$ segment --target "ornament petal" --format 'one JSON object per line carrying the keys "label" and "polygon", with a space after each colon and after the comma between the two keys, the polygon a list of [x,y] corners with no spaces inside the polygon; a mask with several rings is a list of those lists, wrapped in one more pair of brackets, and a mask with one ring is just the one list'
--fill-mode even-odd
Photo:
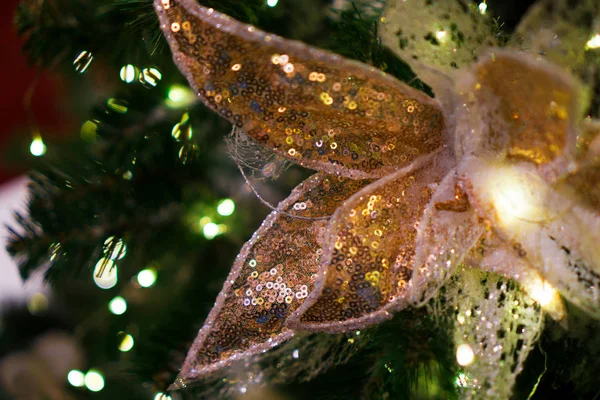
{"label": "ornament petal", "polygon": [[438,290],[452,274],[454,270],[477,243],[486,230],[486,226],[482,218],[477,215],[469,203],[467,196],[461,187],[457,170],[452,170],[442,181],[437,188],[425,211],[424,215],[419,224],[416,242],[415,267],[410,284],[411,300],[418,305],[422,305],[438,292]]}
{"label": "ornament petal", "polygon": [[492,231],[488,231],[480,240],[478,244],[468,255],[464,260],[464,264],[469,267],[503,276],[518,282],[525,292],[533,299],[554,319],[558,321],[566,321],[566,308],[557,290],[548,282],[539,273],[527,260],[522,249],[517,246],[512,246],[498,237]]}
{"label": "ornament petal", "polygon": [[198,5],[192,0],[155,0],[155,8],[176,63],[204,103],[255,139],[292,161],[310,168],[354,178],[369,178],[380,177],[408,165],[418,157],[439,149],[445,142],[446,131],[439,103],[424,94],[369,66],[292,41],[262,32],[215,11]]}
{"label": "ornament petal", "polygon": [[331,215],[342,201],[368,183],[320,174],[316,174],[295,188],[291,195],[278,206],[277,210],[271,213],[240,252],[209,316],[190,349],[174,388],[179,388],[208,374],[231,364],[236,360],[243,360],[270,348],[292,337],[294,332],[284,326],[285,320],[304,300],[312,289],[322,252],[321,247],[327,224],[325,219],[298,219],[303,218],[315,218]]}
{"label": "ornament petal", "polygon": [[540,307],[514,282],[495,274],[466,268],[456,273],[446,288],[445,298],[447,307],[455,313],[454,341],[457,348],[457,362],[463,366],[464,374],[458,379],[462,399],[501,399],[510,398],[517,375],[521,372],[528,353],[536,342],[543,326],[543,313]]}
{"label": "ornament petal", "polygon": [[557,288],[562,295],[596,318],[600,318],[600,224],[600,218],[596,212],[578,204],[579,199],[570,192],[561,192],[544,181],[538,170],[530,163],[517,163],[508,165],[496,162],[473,159],[462,163],[465,174],[469,181],[468,193],[470,202],[480,215],[490,221],[493,230],[501,239],[520,251],[530,264],[535,267],[543,278]]}
{"label": "ornament petal", "polygon": [[[459,84],[460,90],[465,93],[471,129],[461,130],[468,133],[461,144],[472,148],[463,149],[463,153],[485,154],[505,156],[514,161],[524,160],[539,165],[548,164],[555,161],[563,168],[572,160],[576,149],[576,125],[582,114],[580,88],[576,81],[566,72],[560,68],[527,54],[508,51],[495,51],[473,66],[472,73],[466,75]],[[475,140],[472,135],[472,131],[478,135]]]}
{"label": "ornament petal", "polygon": [[436,1],[420,0],[388,0],[380,25],[383,43],[411,66],[420,79],[432,87],[437,98],[441,98],[442,104],[446,103],[452,89],[454,77],[458,69],[467,67],[476,59],[480,49],[498,45],[492,30],[491,17],[477,9],[475,4],[449,0]]}
{"label": "ornament petal", "polygon": [[521,47],[528,52],[542,55],[548,60],[569,69],[573,73],[589,85],[593,85],[595,78],[597,55],[590,51],[588,43],[599,32],[600,24],[600,1],[595,0],[570,1],[566,0],[538,0],[526,13],[516,30],[512,45]]}
{"label": "ornament petal", "polygon": [[313,331],[338,332],[361,328],[378,323],[391,317],[391,312],[408,306],[408,283],[412,273],[418,222],[432,196],[430,185],[438,183],[452,166],[454,161],[446,152],[437,158],[424,160],[387,176],[366,187],[351,197],[336,211],[329,225],[324,243],[324,253],[315,288],[307,300],[288,320],[288,326]]}

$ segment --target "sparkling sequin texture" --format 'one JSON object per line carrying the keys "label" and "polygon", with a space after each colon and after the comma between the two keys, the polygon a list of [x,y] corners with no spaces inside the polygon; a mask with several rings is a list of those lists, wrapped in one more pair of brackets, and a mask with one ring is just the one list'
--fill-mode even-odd
{"label": "sparkling sequin texture", "polygon": [[568,144],[573,145],[575,141],[574,119],[581,115],[577,107],[580,94],[573,80],[557,69],[545,63],[538,63],[532,58],[518,57],[512,53],[498,52],[478,63],[474,67],[475,77],[469,92],[475,97],[478,103],[477,110],[478,117],[484,119],[488,127],[487,137],[501,142],[510,157],[526,160],[539,164],[551,162],[564,153]]}
{"label": "sparkling sequin texture", "polygon": [[[267,149],[301,165],[346,178],[382,178],[375,182],[340,181],[318,175],[302,185],[270,216],[241,253],[188,357],[175,387],[197,380],[239,359],[250,365],[255,356],[292,337],[295,328],[331,332],[347,331],[380,322],[412,302],[418,305],[435,295],[456,314],[455,345],[467,344],[476,356],[463,387],[465,398],[507,398],[528,352],[538,336],[542,314],[538,304],[558,320],[564,317],[562,305],[534,297],[541,281],[593,316],[600,319],[600,218],[598,214],[599,158],[598,122],[581,123],[587,99],[582,88],[569,73],[537,56],[504,48],[484,51],[480,46],[495,43],[489,18],[459,1],[388,0],[380,25],[384,43],[399,55],[435,91],[434,100],[375,69],[305,45],[262,32],[188,0],[155,0],[155,9],[178,66],[204,103]],[[560,63],[584,78],[595,73],[595,62],[569,41],[569,29],[557,29],[568,0],[558,0],[516,29],[528,42],[558,43]],[[333,215],[330,222],[291,219],[280,211],[298,215]],[[582,2],[577,12],[594,15],[595,0]],[[576,49],[577,58],[566,55],[562,49]],[[553,31],[549,41],[541,30]],[[302,349],[300,357],[311,357]]]}
{"label": "sparkling sequin texture", "polygon": [[307,301],[290,320],[290,325],[312,330],[341,331],[362,327],[379,322],[392,316],[389,311],[406,307],[408,300],[406,295],[413,265],[418,222],[432,195],[430,185],[438,183],[447,171],[447,165],[434,165],[430,160],[412,168],[391,174],[366,187],[349,199],[335,212],[325,240],[323,264],[319,272],[319,283]]}
{"label": "sparkling sequin texture", "polygon": [[286,200],[265,221],[249,242],[245,245],[237,259],[217,301],[186,360],[178,385],[184,384],[188,379],[217,369],[233,359],[260,352],[290,338],[294,333],[283,326],[287,318],[304,300],[313,287],[322,252],[321,247],[326,228],[327,220],[296,219],[280,213],[284,212],[303,217],[320,217],[332,214],[340,203],[369,181],[350,181],[344,178],[317,174],[298,186]]}
{"label": "sparkling sequin texture", "polygon": [[381,177],[442,146],[445,132],[443,119],[437,103],[421,93],[371,67],[262,32],[209,9],[197,5],[191,0],[171,1],[168,8],[157,4],[157,10],[176,62],[205,104],[256,139],[293,162],[330,173],[338,173],[356,178]]}

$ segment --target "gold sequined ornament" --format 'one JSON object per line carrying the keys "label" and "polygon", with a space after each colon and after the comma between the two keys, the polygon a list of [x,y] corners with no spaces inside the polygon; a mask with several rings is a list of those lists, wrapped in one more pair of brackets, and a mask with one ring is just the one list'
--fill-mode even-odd
{"label": "gold sequined ornament", "polygon": [[[538,292],[538,284],[555,290],[590,313],[597,315],[600,259],[594,243],[599,243],[599,210],[595,201],[587,201],[587,193],[599,182],[597,153],[592,152],[598,130],[583,128],[580,84],[561,68],[532,55],[509,50],[491,52],[479,49],[495,43],[485,25],[490,21],[470,10],[466,13],[452,1],[440,1],[430,6],[422,0],[390,0],[381,21],[384,42],[406,59],[424,81],[433,87],[437,99],[432,99],[372,67],[263,32],[187,0],[155,0],[155,8],[175,61],[203,102],[258,142],[294,163],[322,171],[302,184],[271,214],[240,253],[216,303],[190,352],[174,387],[178,388],[232,364],[267,350],[292,337],[297,329],[332,332],[346,331],[378,323],[410,304],[421,304],[435,295],[464,261],[472,269],[455,277],[468,283],[473,274],[488,274],[523,304],[534,300],[558,320],[565,316],[561,298],[551,290]],[[541,307],[533,307],[525,320],[531,330],[518,347],[512,334],[501,340],[487,336],[508,323],[504,319],[506,304],[482,298],[475,284],[467,293],[458,293],[445,303],[487,302],[489,324],[463,325],[463,333],[479,341],[469,345],[473,358],[494,362],[482,338],[508,349],[506,354],[526,354],[540,329]],[[478,385],[491,386],[488,397],[501,393],[494,389],[501,383],[508,394],[521,364],[493,374],[490,368],[479,368]],[[441,26],[441,14],[456,16],[460,24]],[[510,254],[505,263],[497,261],[500,254]],[[424,25],[430,35],[420,35]]]}

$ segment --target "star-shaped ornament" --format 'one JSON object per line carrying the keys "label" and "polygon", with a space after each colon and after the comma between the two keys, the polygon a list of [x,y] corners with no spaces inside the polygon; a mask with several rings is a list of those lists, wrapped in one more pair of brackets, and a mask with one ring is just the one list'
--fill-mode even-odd
{"label": "star-shaped ornament", "polygon": [[[489,397],[510,393],[516,375],[541,329],[543,310],[559,321],[566,319],[562,296],[595,317],[600,317],[600,132],[598,123],[584,118],[587,105],[585,88],[573,74],[586,79],[590,74],[585,44],[592,29],[562,18],[568,2],[556,1],[553,9],[541,5],[533,9],[518,29],[524,53],[509,45],[501,50],[491,28],[491,20],[480,7],[465,7],[460,1],[388,0],[380,25],[384,43],[406,60],[422,80],[433,88],[435,99],[370,66],[264,32],[188,0],[155,0],[155,8],[175,61],[202,101],[259,143],[292,162],[320,172],[303,182],[269,215],[238,256],[215,305],[190,350],[174,388],[180,388],[287,341],[298,331],[344,332],[378,324],[408,306],[425,304],[446,284],[444,299],[456,312],[457,361],[471,372],[470,395],[483,388]],[[566,28],[575,39],[554,35],[552,29]],[[590,0],[580,7],[598,11],[598,1]],[[542,47],[553,63],[537,55]]]}

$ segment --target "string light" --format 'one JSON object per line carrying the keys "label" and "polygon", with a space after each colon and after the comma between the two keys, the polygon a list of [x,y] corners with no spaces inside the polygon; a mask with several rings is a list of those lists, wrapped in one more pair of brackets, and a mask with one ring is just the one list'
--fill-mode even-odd
{"label": "string light", "polygon": [[91,63],[93,59],[93,57],[92,53],[86,50],[84,50],[77,55],[73,62],[73,65],[78,73],[83,74],[87,69]]}
{"label": "string light", "polygon": [[99,392],[104,388],[105,384],[104,378],[100,372],[95,370],[89,370],[85,375],[84,382],[87,389],[93,392]]}
{"label": "string light", "polygon": [[67,376],[68,383],[75,387],[83,387],[85,384],[85,377],[84,373],[78,370],[70,370]]}
{"label": "string light", "polygon": [[157,278],[157,274],[155,269],[151,268],[147,268],[139,272],[137,276],[137,280],[140,286],[145,288],[149,288],[155,284]]}
{"label": "string light", "polygon": [[89,120],[83,123],[80,131],[81,137],[84,141],[89,142],[94,142],[96,139],[97,131],[99,123],[98,121],[94,120]]}
{"label": "string light", "polygon": [[484,2],[481,2],[478,6],[479,12],[483,15],[485,14],[488,6],[487,5],[484,0]]}
{"label": "string light", "polygon": [[105,258],[101,258],[97,263],[94,270],[93,275],[93,279],[97,286],[103,289],[109,289],[115,286],[118,280],[117,275],[117,267],[111,259]]}
{"label": "string light", "polygon": [[166,105],[171,108],[178,108],[187,106],[193,103],[196,99],[194,92],[189,88],[185,86],[179,85],[172,85],[167,92],[167,96]]}
{"label": "string light", "polygon": [[[106,256],[113,260],[120,260],[125,256],[127,251],[127,247],[121,238],[117,239],[113,236],[107,238],[104,243],[105,255]],[[111,254],[106,254],[108,251],[109,253],[112,248]]]}
{"label": "string light", "polygon": [[467,366],[473,363],[475,356],[473,350],[469,344],[462,344],[457,347],[456,352],[456,359],[458,364],[462,366]]}
{"label": "string light", "polygon": [[133,335],[127,334],[124,332],[119,332],[120,343],[118,347],[118,349],[122,352],[127,352],[131,350],[134,346],[134,340],[132,336]]}
{"label": "string light", "polygon": [[107,100],[107,107],[113,111],[119,113],[119,114],[123,114],[127,113],[128,109],[128,105],[126,101],[114,98],[111,98]]}
{"label": "string light", "polygon": [[43,293],[39,293],[39,292],[32,295],[29,299],[27,303],[27,307],[30,313],[34,315],[38,315],[42,314],[46,312],[48,308],[48,299]]}
{"label": "string light", "polygon": [[277,5],[279,0],[267,0],[267,5],[270,7],[275,7]]}
{"label": "string light", "polygon": [[520,170],[501,167],[497,167],[489,171],[488,189],[491,193],[493,203],[496,209],[498,216],[506,227],[515,226],[518,222],[541,220],[543,216],[544,209],[540,201],[544,197],[545,191],[545,187],[532,175]]}
{"label": "string light", "polygon": [[36,133],[30,145],[30,152],[32,155],[37,157],[42,156],[46,153],[46,147],[39,133]]}
{"label": "string light", "polygon": [[120,79],[126,83],[130,83],[134,82],[135,79],[138,74],[137,69],[134,65],[130,64],[123,66],[120,71]]}
{"label": "string light", "polygon": [[206,239],[210,240],[217,236],[219,233],[219,226],[212,222],[210,222],[203,226],[203,234]]}
{"label": "string light", "polygon": [[586,44],[586,48],[589,49],[595,49],[600,48],[600,33],[596,33],[592,38],[590,38]]}
{"label": "string light", "polygon": [[217,212],[222,216],[228,216],[232,215],[235,210],[235,203],[230,199],[224,199],[218,204],[217,208]]}
{"label": "string light", "polygon": [[543,308],[547,308],[549,306],[555,301],[560,301],[560,298],[558,292],[551,284],[546,281],[540,279],[533,283],[530,288],[529,293],[534,300],[540,304]]}
{"label": "string light", "polygon": [[121,315],[125,313],[127,309],[127,303],[126,301],[123,297],[117,296],[110,301],[108,305],[110,312],[116,315]]}
{"label": "string light", "polygon": [[447,36],[447,32],[443,30],[440,30],[436,32],[436,38],[441,41]]}
{"label": "string light", "polygon": [[172,398],[170,395],[163,393],[160,392],[155,395],[154,400],[172,400]]}
{"label": "string light", "polygon": [[149,87],[155,87],[162,78],[161,72],[158,69],[150,67],[152,68],[144,68],[139,76],[139,80],[144,86]]}

